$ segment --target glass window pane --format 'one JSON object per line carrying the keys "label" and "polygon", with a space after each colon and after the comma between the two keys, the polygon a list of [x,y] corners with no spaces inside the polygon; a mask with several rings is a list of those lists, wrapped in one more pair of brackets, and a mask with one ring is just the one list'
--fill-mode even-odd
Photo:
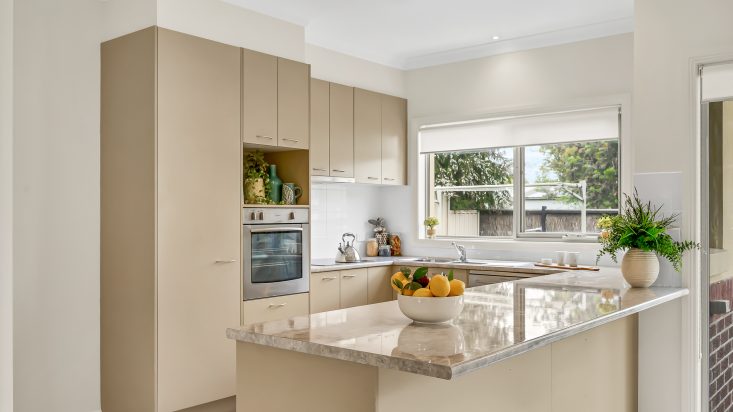
{"label": "glass window pane", "polygon": [[500,148],[488,150],[467,152],[449,152],[429,155],[428,198],[429,216],[436,216],[441,223],[436,227],[438,236],[459,236],[476,237],[513,236],[513,148]]}
{"label": "glass window pane", "polygon": [[[599,232],[596,223],[601,216],[618,213],[619,203],[619,188],[618,139],[610,140],[530,146],[524,148],[524,167],[525,179],[523,232],[542,232],[569,233],[576,232],[595,233]],[[581,218],[585,211],[585,229]]]}

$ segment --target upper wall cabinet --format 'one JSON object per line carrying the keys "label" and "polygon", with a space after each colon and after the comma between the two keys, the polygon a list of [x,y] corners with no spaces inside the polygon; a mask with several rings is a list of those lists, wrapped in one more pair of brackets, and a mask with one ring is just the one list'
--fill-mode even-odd
{"label": "upper wall cabinet", "polygon": [[355,179],[357,183],[380,183],[382,179],[382,155],[381,96],[377,93],[361,89],[355,89],[354,94],[354,167]]}
{"label": "upper wall cabinet", "polygon": [[306,64],[278,57],[277,76],[277,106],[278,146],[302,149],[309,149],[309,113],[310,67]]}
{"label": "upper wall cabinet", "polygon": [[242,49],[242,125],[243,143],[250,144],[305,149],[309,148],[309,121],[310,67],[306,64],[269,55],[250,50]]}
{"label": "upper wall cabinet", "polygon": [[242,48],[242,130],[244,143],[274,146],[278,146],[278,62],[277,57]]}
{"label": "upper wall cabinet", "polygon": [[310,157],[311,175],[316,176],[329,176],[330,166],[330,100],[329,96],[330,92],[330,86],[328,82],[316,79],[311,79],[310,102]]}
{"label": "upper wall cabinet", "polygon": [[381,130],[382,184],[399,185],[406,185],[406,169],[407,161],[406,157],[407,149],[407,123],[406,119],[407,109],[407,101],[398,97],[383,95],[381,97],[381,109],[382,117]]}
{"label": "upper wall cabinet", "polygon": [[336,177],[343,177],[354,178],[354,113],[353,109],[354,99],[354,88],[337,84],[331,83],[330,88],[329,118],[330,130],[330,170],[329,175]]}

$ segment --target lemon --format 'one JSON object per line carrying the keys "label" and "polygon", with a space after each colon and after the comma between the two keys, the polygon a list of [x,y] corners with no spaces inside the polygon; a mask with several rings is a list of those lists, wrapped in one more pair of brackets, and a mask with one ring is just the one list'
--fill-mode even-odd
{"label": "lemon", "polygon": [[429,288],[421,288],[419,289],[418,289],[414,292],[413,297],[433,297],[433,295]]}
{"label": "lemon", "polygon": [[414,292],[413,290],[408,287],[409,288],[405,288],[402,290],[402,294],[405,296],[413,296]]}
{"label": "lemon", "polygon": [[450,284],[447,277],[443,275],[434,275],[431,279],[428,286],[433,295],[437,297],[444,297],[449,295],[450,289]]}
{"label": "lemon", "polygon": [[390,280],[390,284],[393,289],[398,292],[400,292],[400,289],[394,284],[394,280],[396,279],[401,282],[404,287],[407,283],[407,279],[402,272],[397,272],[392,275],[392,276]]}
{"label": "lemon", "polygon": [[465,283],[462,281],[458,279],[454,279],[449,282],[450,287],[450,291],[448,295],[449,296],[460,296],[464,294],[465,288]]}

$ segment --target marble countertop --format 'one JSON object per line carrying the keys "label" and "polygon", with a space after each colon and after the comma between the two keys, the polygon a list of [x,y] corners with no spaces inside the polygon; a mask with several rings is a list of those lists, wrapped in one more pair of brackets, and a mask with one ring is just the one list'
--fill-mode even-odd
{"label": "marble countertop", "polygon": [[422,266],[438,268],[455,268],[471,270],[486,270],[511,272],[531,273],[541,275],[556,273],[559,270],[536,267],[533,262],[504,261],[496,260],[471,260],[467,263],[455,262],[443,262],[417,261],[418,257],[410,257],[395,256],[391,257],[365,257],[363,262],[353,263],[337,263],[332,259],[312,259],[311,273],[315,273],[342,270],[383,266],[401,265],[408,266]]}
{"label": "marble countertop", "polygon": [[380,367],[389,368],[444,379],[450,379],[487,366],[507,358],[551,343],[612,321],[687,295],[686,288],[652,288],[640,289],[626,287],[617,268],[602,268],[600,272],[570,271],[498,284],[466,289],[464,311],[449,323],[434,325],[416,324],[403,315],[394,301],[227,329],[227,336],[235,340]]}

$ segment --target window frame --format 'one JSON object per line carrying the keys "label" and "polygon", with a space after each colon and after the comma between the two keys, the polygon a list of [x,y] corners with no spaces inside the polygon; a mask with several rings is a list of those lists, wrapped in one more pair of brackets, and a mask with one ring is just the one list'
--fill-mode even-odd
{"label": "window frame", "polygon": [[[525,232],[525,191],[526,187],[525,176],[525,146],[513,146],[513,153],[513,220],[512,235],[508,236],[438,236],[434,239],[428,239],[424,230],[418,230],[418,239],[430,241],[442,241],[457,239],[480,242],[501,241],[558,241],[580,243],[597,243],[598,234],[590,232],[585,233],[577,232]],[[617,102],[615,103],[575,107],[572,109],[592,109],[613,106],[618,108],[618,194],[619,214],[621,210],[621,201],[622,193],[627,192],[627,169],[623,160],[627,144],[624,140],[624,129],[628,127],[628,102]],[[423,193],[424,207],[419,217],[420,223],[426,217],[430,207],[432,188],[428,187],[428,181],[431,171],[430,153],[421,153],[417,150],[418,164],[424,162],[424,168],[417,167],[422,175],[418,178],[418,182],[422,182],[417,194]],[[519,112],[512,115],[517,117],[549,114],[560,110],[547,109],[528,112]],[[419,141],[419,128],[447,122],[422,122],[416,126],[416,136]],[[507,116],[494,114],[493,116],[474,117],[468,120],[482,120]],[[575,143],[580,141],[569,141],[556,144],[566,144]],[[586,142],[602,141],[610,139],[587,140]],[[417,227],[422,228],[421,224]]]}

